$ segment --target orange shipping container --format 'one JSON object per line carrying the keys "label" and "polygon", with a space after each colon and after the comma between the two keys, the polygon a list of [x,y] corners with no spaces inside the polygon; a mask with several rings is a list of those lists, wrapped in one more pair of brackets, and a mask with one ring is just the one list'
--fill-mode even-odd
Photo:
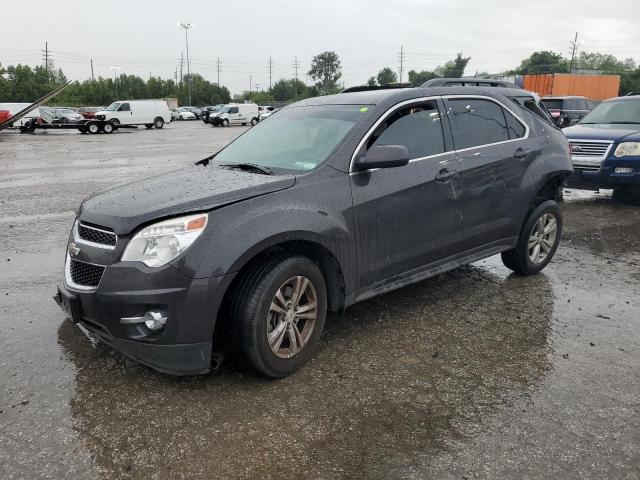
{"label": "orange shipping container", "polygon": [[618,96],[620,81],[620,76],[616,75],[587,75],[565,74],[542,74],[538,75],[524,75],[523,88],[537,93],[541,96],[567,96],[571,95],[584,96],[594,100],[603,100]]}

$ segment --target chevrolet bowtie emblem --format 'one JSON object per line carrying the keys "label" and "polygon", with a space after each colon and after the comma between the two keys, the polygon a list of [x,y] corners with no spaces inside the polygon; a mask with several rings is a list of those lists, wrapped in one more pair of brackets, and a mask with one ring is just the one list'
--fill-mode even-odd
{"label": "chevrolet bowtie emblem", "polygon": [[69,255],[73,257],[77,256],[80,252],[80,248],[76,246],[77,245],[73,242],[70,242],[69,244],[68,251]]}

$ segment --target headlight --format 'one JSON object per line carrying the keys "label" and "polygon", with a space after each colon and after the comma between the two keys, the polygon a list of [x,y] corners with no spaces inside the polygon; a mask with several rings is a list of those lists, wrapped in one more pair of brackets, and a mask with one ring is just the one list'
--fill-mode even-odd
{"label": "headlight", "polygon": [[620,158],[626,156],[640,156],[640,143],[636,142],[625,142],[619,144],[614,153],[614,157]]}
{"label": "headlight", "polygon": [[135,235],[129,242],[122,256],[121,261],[140,261],[151,267],[158,267],[164,265],[174,259],[192,245],[205,229],[208,219],[208,214],[196,214],[163,221],[144,228]]}

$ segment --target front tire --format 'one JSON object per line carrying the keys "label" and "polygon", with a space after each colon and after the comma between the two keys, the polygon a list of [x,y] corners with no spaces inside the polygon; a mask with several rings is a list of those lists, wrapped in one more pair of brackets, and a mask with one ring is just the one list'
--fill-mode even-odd
{"label": "front tire", "polygon": [[535,274],[542,270],[552,260],[560,241],[563,223],[561,213],[557,203],[551,199],[537,206],[527,219],[520,234],[516,248],[502,253],[502,260],[505,266],[518,274],[527,276]]}
{"label": "front tire", "polygon": [[296,255],[294,256],[273,258],[255,269],[241,281],[231,305],[231,317],[240,331],[243,349],[252,366],[261,374],[273,378],[281,378],[291,374],[302,366],[309,360],[318,344],[326,318],[327,302],[326,284],[320,268],[307,257]]}
{"label": "front tire", "polygon": [[229,125],[229,120],[227,119],[223,119],[222,122],[222,126],[224,127],[228,127]]}

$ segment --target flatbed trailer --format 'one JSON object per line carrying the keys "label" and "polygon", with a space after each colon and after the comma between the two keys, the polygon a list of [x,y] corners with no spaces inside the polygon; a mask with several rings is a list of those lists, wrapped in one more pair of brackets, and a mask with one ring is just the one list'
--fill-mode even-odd
{"label": "flatbed trailer", "polygon": [[77,130],[83,133],[95,134],[102,133],[110,134],[121,128],[134,129],[138,127],[134,125],[124,125],[101,119],[95,119],[89,119],[72,123],[63,123],[57,124],[42,122],[38,122],[37,119],[32,119],[19,128],[21,133],[33,133],[37,130]]}

